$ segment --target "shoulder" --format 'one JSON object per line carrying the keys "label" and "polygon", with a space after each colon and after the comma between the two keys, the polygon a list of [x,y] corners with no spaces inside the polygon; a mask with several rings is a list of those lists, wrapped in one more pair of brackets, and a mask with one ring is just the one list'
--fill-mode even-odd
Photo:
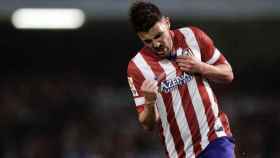
{"label": "shoulder", "polygon": [[128,63],[127,67],[127,71],[128,73],[132,73],[136,71],[137,69],[138,71],[139,64],[138,60],[139,62],[139,57],[142,56],[141,50],[136,53],[134,55],[130,60]]}
{"label": "shoulder", "polygon": [[134,53],[133,57],[129,60],[127,67],[129,69],[133,68],[135,64],[134,61],[136,57],[140,52],[136,52],[138,53]]}
{"label": "shoulder", "polygon": [[181,30],[190,29],[196,31],[202,30],[199,28],[200,27],[190,25],[190,26],[181,27],[176,29],[177,30]]}
{"label": "shoulder", "polygon": [[141,49],[136,53],[135,54],[131,59],[128,64],[128,67],[135,67],[133,66],[137,65],[137,67],[143,67],[143,66],[145,67],[148,63],[149,61],[153,60],[154,57],[152,56],[153,54],[154,53],[150,52],[150,50],[145,47],[144,47]]}
{"label": "shoulder", "polygon": [[189,27],[180,28],[180,30],[182,33],[187,38],[191,38],[196,40],[194,41],[197,41],[200,46],[200,47],[204,47],[206,44],[206,46],[211,45],[213,45],[213,42],[211,38],[201,29],[197,27],[193,26],[189,26]]}
{"label": "shoulder", "polygon": [[199,27],[193,26],[186,26],[188,27],[183,27],[176,30],[178,31],[184,35],[186,37],[194,36],[196,38],[203,38],[208,37],[206,33],[201,29]]}

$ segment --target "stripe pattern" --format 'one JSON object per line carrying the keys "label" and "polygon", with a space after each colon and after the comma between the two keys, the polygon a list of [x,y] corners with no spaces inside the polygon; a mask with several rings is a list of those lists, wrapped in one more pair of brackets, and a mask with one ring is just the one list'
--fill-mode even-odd
{"label": "stripe pattern", "polygon": [[[229,126],[220,119],[218,106],[215,100],[215,96],[208,82],[200,76],[196,76],[192,75],[192,79],[183,85],[179,85],[174,89],[167,93],[163,92],[159,93],[157,97],[156,108],[160,118],[160,132],[166,151],[168,157],[173,158],[194,158],[213,140],[219,137],[226,136],[228,131],[224,129]],[[177,65],[173,62],[167,59],[159,60],[152,60],[142,49],[132,60],[133,64],[143,77],[145,79],[153,80],[158,76],[163,73],[165,74],[165,80],[171,80],[182,74]],[[186,27],[178,30],[175,36],[181,37],[181,39],[176,49],[182,49],[189,48],[200,61],[204,52],[201,52],[201,50],[197,40],[195,34],[191,28]],[[212,57],[207,61],[203,61],[209,64],[213,64],[223,56],[215,47],[209,56]],[[144,104],[145,100],[143,96],[134,97],[136,106],[141,106]],[[127,75],[131,75],[129,71]],[[129,76],[134,78],[137,76]]]}

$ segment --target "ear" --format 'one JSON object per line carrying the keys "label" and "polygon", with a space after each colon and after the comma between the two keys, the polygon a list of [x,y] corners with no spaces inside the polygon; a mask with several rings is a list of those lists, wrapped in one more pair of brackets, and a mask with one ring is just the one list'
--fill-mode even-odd
{"label": "ear", "polygon": [[164,22],[165,22],[168,29],[170,29],[171,26],[170,19],[169,17],[164,17]]}

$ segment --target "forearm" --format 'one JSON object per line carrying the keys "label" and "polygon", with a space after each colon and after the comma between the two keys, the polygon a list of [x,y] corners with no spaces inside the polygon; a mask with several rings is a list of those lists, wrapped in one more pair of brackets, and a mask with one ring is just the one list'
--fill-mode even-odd
{"label": "forearm", "polygon": [[206,63],[202,63],[201,70],[200,69],[200,74],[205,77],[212,81],[219,83],[228,83],[232,81],[234,77],[233,74],[231,66],[229,64],[211,65],[210,65]]}
{"label": "forearm", "polygon": [[151,130],[149,131],[153,130],[154,124],[155,126],[156,118],[156,117],[154,109],[154,104],[155,104],[153,101],[152,103],[148,103],[144,105],[145,107],[144,106],[144,111],[142,111],[139,115],[139,121],[145,130]]}

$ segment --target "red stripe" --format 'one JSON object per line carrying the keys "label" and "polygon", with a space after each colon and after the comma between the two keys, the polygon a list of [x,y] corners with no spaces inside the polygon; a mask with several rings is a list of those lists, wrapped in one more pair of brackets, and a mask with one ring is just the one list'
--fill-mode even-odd
{"label": "red stripe", "polygon": [[214,127],[216,118],[214,114],[213,110],[211,106],[211,102],[208,94],[202,79],[199,75],[198,77],[196,77],[197,84],[199,91],[200,95],[202,99],[205,111],[205,113],[207,120],[209,128],[208,137],[209,141],[213,140],[218,137],[217,136]]}
{"label": "red stripe", "polygon": [[164,144],[164,150],[167,157],[168,158],[169,158],[169,156],[166,145],[165,144],[165,138],[163,132],[162,123],[160,119],[158,123],[159,131],[160,140],[162,144],[163,146]]}
{"label": "red stripe", "polygon": [[220,56],[217,60],[217,61],[214,62],[213,65],[224,64],[226,63],[226,60],[224,56],[222,55],[224,54],[220,54]]}
{"label": "red stripe", "polygon": [[137,90],[137,91],[139,95],[139,96],[136,97],[143,96],[142,94],[141,96],[140,88],[142,84],[145,79],[144,75],[142,73],[133,61],[131,61],[128,66],[127,74],[128,72],[128,77],[132,77],[133,79],[134,85]]}
{"label": "red stripe", "polygon": [[144,105],[140,105],[142,106],[137,106],[136,109],[139,114],[141,112],[144,111]]}
{"label": "red stripe", "polygon": [[[171,93],[161,93],[165,106],[167,114],[167,119],[170,127],[170,131],[172,135],[174,142],[176,151],[179,158],[184,158],[186,154],[184,150],[184,143],[182,139],[178,125],[176,121],[175,114],[173,108],[172,98]],[[157,60],[150,60],[152,59],[144,54],[143,55],[143,56],[146,61],[150,66],[155,75],[158,76],[163,73],[165,73],[161,66],[160,65]],[[148,52],[145,54],[150,53],[152,52]]]}
{"label": "red stripe", "polygon": [[223,112],[221,112],[219,116],[222,123],[224,129],[227,136],[232,136],[232,134],[230,128],[228,119],[227,115]]}

